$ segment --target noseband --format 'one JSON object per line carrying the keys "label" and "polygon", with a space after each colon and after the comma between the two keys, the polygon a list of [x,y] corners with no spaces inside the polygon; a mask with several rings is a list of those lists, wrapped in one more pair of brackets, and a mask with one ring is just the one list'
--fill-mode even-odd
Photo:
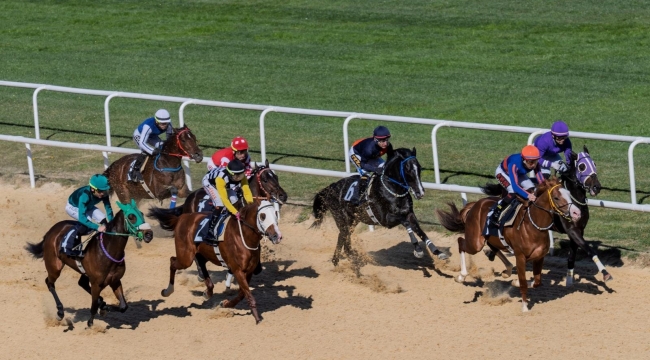
{"label": "noseband", "polygon": [[[415,156],[410,156],[400,161],[400,175],[403,181],[398,181],[391,178],[385,174],[388,164],[386,166],[382,172],[381,179],[382,184],[387,191],[392,195],[396,197],[403,197],[408,194],[411,187],[406,180],[404,173],[404,164],[408,161],[415,158]],[[392,191],[386,184],[384,180],[384,176],[391,182],[398,185],[406,190],[403,194],[398,194]]]}
{"label": "noseband", "polygon": [[[551,207],[551,211],[536,204],[536,200],[531,202],[534,206],[550,214],[551,216],[555,214],[559,215],[567,220],[571,220],[571,217],[563,213],[557,205],[553,200],[551,193],[553,190],[562,185],[558,184],[547,190],[549,201]],[[553,218],[550,225],[546,227],[541,227],[536,224],[532,218],[530,210],[530,207],[527,208],[528,217],[531,223],[536,228],[541,231],[549,230],[553,227],[554,223]]]}
{"label": "noseband", "polygon": [[246,243],[244,239],[241,227],[241,224],[243,224],[255,232],[255,233],[263,238],[269,237],[267,230],[263,228],[263,224],[260,220],[260,216],[259,215],[262,210],[269,207],[273,208],[273,205],[269,203],[268,205],[263,205],[258,208],[256,213],[256,217],[257,229],[245,221],[240,219],[237,220],[239,227],[240,236],[243,244],[245,248],[251,251],[255,251],[255,250],[259,249],[259,245],[254,248],[249,247]]}

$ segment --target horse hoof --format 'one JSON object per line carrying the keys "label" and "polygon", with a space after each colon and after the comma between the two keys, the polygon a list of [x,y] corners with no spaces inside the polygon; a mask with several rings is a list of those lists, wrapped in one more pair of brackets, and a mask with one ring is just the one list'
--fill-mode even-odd
{"label": "horse hoof", "polygon": [[463,283],[465,279],[465,276],[461,275],[457,275],[459,276],[456,279],[455,277],[456,282],[461,283]]}
{"label": "horse hoof", "polygon": [[57,320],[59,321],[63,320],[64,316],[64,312],[62,311],[58,311],[57,314]]}
{"label": "horse hoof", "polygon": [[567,287],[570,287],[574,285],[574,279],[572,277],[568,276],[567,275],[566,282],[565,286]]}
{"label": "horse hoof", "polygon": [[209,300],[212,296],[212,294],[210,294],[206,291],[203,292],[203,297],[205,300]]}
{"label": "horse hoof", "polygon": [[103,317],[104,316],[105,316],[107,312],[106,309],[99,309],[98,311],[98,315]]}
{"label": "horse hoof", "polygon": [[603,275],[603,281],[605,282],[609,282],[607,281],[613,280],[613,276],[610,274],[608,273]]}
{"label": "horse hoof", "polygon": [[199,282],[204,282],[205,280],[205,278],[200,275],[198,275],[197,278]]}
{"label": "horse hoof", "polygon": [[439,254],[437,254],[439,260],[445,260],[449,259],[449,257],[446,253],[442,252],[439,252]]}
{"label": "horse hoof", "polygon": [[423,258],[424,254],[423,251],[420,251],[414,250],[413,253],[415,257],[419,259],[419,258]]}
{"label": "horse hoof", "polygon": [[87,323],[87,327],[88,329],[92,328],[93,324],[93,320],[91,319],[90,320],[89,319]]}

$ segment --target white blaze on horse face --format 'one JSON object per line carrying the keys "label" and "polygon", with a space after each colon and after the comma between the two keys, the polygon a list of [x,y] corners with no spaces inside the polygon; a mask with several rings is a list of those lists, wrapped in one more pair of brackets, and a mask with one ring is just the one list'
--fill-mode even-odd
{"label": "white blaze on horse face", "polygon": [[423,196],[425,191],[423,187],[422,183],[419,177],[418,171],[418,167],[416,166],[414,166],[414,167],[412,170],[414,173],[416,181],[418,188],[418,192],[421,196],[418,199],[422,197]]}
{"label": "white blaze on horse face", "polygon": [[[258,225],[261,226],[261,231],[266,232],[273,225],[278,238],[277,242],[279,243],[282,237],[278,224],[278,219],[275,207],[268,201],[263,200],[260,205],[260,209],[258,215]],[[264,214],[264,220],[261,220],[261,215]]]}
{"label": "white blaze on horse face", "polygon": [[581,213],[580,208],[573,204],[569,191],[563,188],[559,190],[562,196],[567,202],[567,207],[570,213],[570,215],[573,221],[576,222],[581,218]]}

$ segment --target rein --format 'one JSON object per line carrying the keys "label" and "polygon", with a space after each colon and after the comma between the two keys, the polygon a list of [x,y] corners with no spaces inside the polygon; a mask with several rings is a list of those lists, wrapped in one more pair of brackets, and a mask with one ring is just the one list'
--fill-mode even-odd
{"label": "rein", "polygon": [[[411,187],[407,182],[404,173],[404,164],[411,159],[415,158],[415,156],[410,156],[400,161],[400,174],[404,183],[393,179],[385,174],[385,170],[389,167],[387,165],[382,172],[380,179],[381,179],[382,184],[387,191],[392,195],[398,198],[406,196],[411,188]],[[384,177],[388,178],[389,181],[393,183],[398,185],[407,190],[402,194],[398,194],[394,192],[389,188],[385,182]]]}
{"label": "rein", "polygon": [[[186,128],[176,133],[176,142],[177,146],[184,154],[169,153],[165,152],[164,154],[167,155],[181,158],[185,156],[191,157],[188,151],[184,149],[180,141],[181,135],[186,132],[189,132],[189,128]],[[156,157],[154,164],[155,169],[161,172],[176,172],[182,170],[182,164],[175,168],[158,168],[157,164],[162,153],[164,152],[160,152]]]}
{"label": "rein", "polygon": [[532,218],[531,214],[530,207],[527,208],[528,217],[532,225],[537,229],[541,231],[545,231],[551,229],[554,225],[553,215],[556,214],[568,220],[571,220],[571,218],[562,212],[552,199],[551,192],[562,184],[558,184],[547,190],[549,201],[551,206],[551,210],[546,209],[536,204],[536,201],[531,202],[534,206],[546,212],[551,215],[551,224],[546,227],[541,227],[536,224]]}
{"label": "rein", "polygon": [[259,220],[259,212],[263,209],[269,207],[273,207],[273,205],[264,205],[266,206],[259,207],[256,214],[257,228],[254,227],[245,221],[237,218],[237,221],[239,228],[240,237],[245,248],[251,251],[258,250],[260,246],[253,248],[249,247],[246,243],[243,236],[241,224],[243,224],[255,232],[265,238],[267,237],[267,233],[261,228],[261,224]]}

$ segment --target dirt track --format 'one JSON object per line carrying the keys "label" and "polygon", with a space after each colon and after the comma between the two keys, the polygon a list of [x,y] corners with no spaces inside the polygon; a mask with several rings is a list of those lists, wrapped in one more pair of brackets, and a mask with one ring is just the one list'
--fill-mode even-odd
{"label": "dirt track", "polygon": [[[123,283],[130,307],[127,313],[112,312],[96,319],[93,329],[85,328],[91,298],[77,284],[78,274],[66,268],[56,285],[67,315],[61,323],[55,320],[55,304],[43,281],[46,275],[42,260],[34,260],[22,249],[26,241],[37,242],[54,222],[68,218],[63,209],[70,190],[51,183],[35,189],[0,184],[0,224],[3,230],[0,240],[0,286],[2,359],[35,358],[103,359],[126,358],[310,358],[433,358],[450,357],[462,359],[520,358],[650,358],[650,270],[627,265],[609,268],[615,280],[604,285],[591,262],[580,263],[576,271],[583,278],[572,289],[563,286],[566,258],[547,257],[542,288],[530,291],[532,311],[521,314],[518,291],[497,274],[504,268],[498,260],[490,264],[482,253],[473,257],[475,282],[463,286],[453,281],[459,267],[454,238],[430,233],[436,244],[450,248],[453,257],[447,265],[432,267],[430,258],[414,259],[406,233],[399,229],[359,233],[355,246],[367,252],[371,263],[362,268],[363,277],[355,278],[346,259],[335,270],[330,261],[337,236],[331,217],[320,230],[307,230],[311,221],[295,223],[297,212],[284,211],[281,226],[285,239],[280,245],[267,245],[265,271],[253,280],[254,293],[264,321],[257,327],[244,300],[235,310],[213,309],[223,298],[234,296],[234,291],[223,293],[225,272],[209,264],[217,295],[207,302],[201,296],[204,286],[196,280],[194,268],[178,273],[176,291],[170,298],[162,298],[160,292],[168,283],[169,258],[173,253],[173,239],[158,236],[139,250],[131,239],[127,247],[127,271]],[[118,304],[109,289],[102,294],[109,303]]]}

